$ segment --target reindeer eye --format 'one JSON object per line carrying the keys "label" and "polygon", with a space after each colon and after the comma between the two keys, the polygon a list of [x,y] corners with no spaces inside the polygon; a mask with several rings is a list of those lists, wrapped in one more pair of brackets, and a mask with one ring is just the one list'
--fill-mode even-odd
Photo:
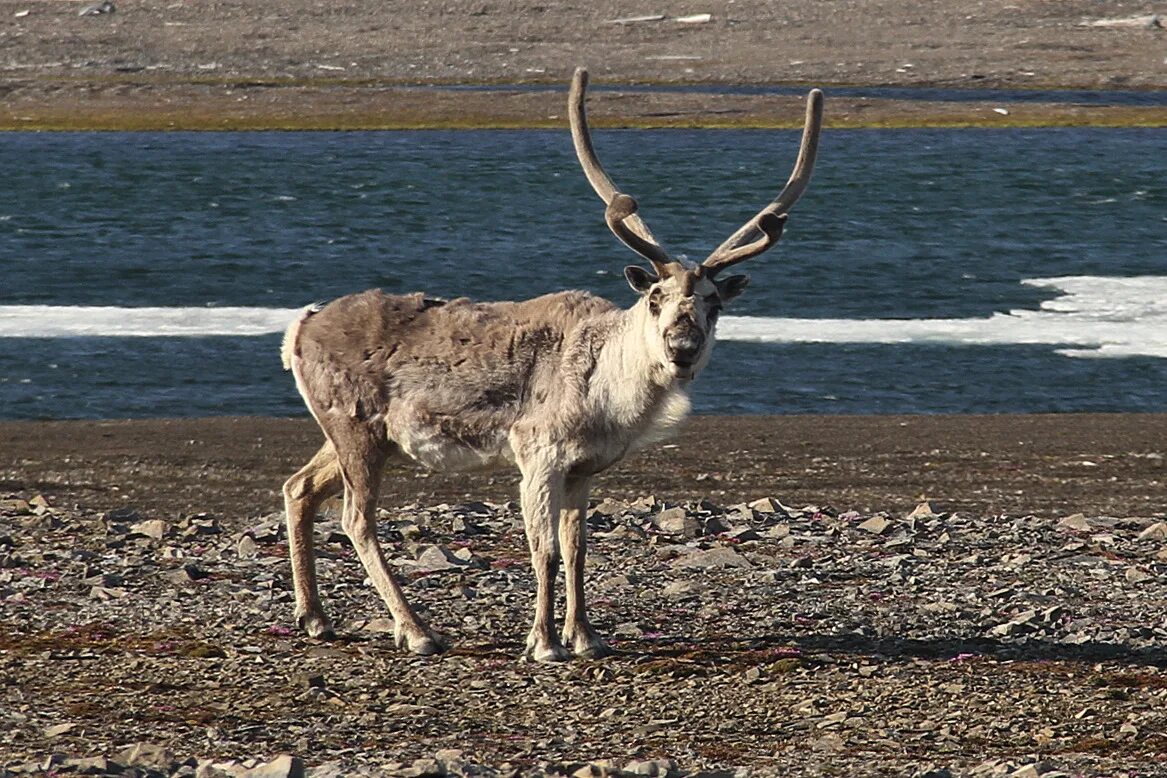
{"label": "reindeer eye", "polygon": [[654,316],[659,316],[661,309],[659,290],[654,289],[648,298],[648,305],[650,313]]}

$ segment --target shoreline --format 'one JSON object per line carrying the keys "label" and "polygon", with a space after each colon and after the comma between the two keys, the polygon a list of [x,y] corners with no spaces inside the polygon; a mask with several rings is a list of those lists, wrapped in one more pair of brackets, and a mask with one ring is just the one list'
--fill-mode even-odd
{"label": "shoreline", "polygon": [[[597,502],[610,495],[629,500],[648,495],[675,502],[706,499],[725,506],[769,496],[789,505],[829,506],[836,511],[905,513],[926,499],[938,510],[975,514],[1157,516],[1167,510],[1163,489],[1167,451],[1167,414],[1083,414],[929,415],[925,416],[691,416],[675,439],[635,454],[597,477],[592,493]],[[0,422],[0,493],[30,498],[40,493],[58,504],[75,504],[102,512],[125,507],[158,517],[208,512],[234,522],[282,510],[281,484],[313,454],[323,438],[310,418],[224,417],[182,419]],[[409,467],[389,467],[381,489],[381,506],[517,499],[517,473],[507,470],[456,475],[429,473]]]}
{"label": "shoreline", "polygon": [[[102,82],[59,80],[19,85],[10,82],[6,102],[0,109],[0,131],[322,131],[464,129],[559,129],[565,127],[565,88],[545,91],[499,88],[486,91],[436,89],[432,87],[350,83],[288,84],[243,79],[214,83],[156,83],[130,80]],[[889,128],[1167,127],[1167,105],[1089,105],[1071,102],[955,101],[871,97],[832,96],[827,85],[826,129]],[[802,96],[727,93],[710,84],[708,91],[626,91],[611,83],[591,96],[591,120],[595,128],[788,129],[801,127]],[[53,100],[45,100],[43,93],[51,85]]]}

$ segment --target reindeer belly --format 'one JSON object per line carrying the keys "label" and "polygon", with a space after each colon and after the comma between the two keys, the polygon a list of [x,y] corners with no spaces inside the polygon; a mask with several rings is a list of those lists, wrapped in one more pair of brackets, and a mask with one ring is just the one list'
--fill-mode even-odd
{"label": "reindeer belly", "polygon": [[472,413],[451,415],[420,410],[415,408],[405,413],[391,414],[386,420],[388,439],[394,442],[403,454],[424,467],[438,471],[467,471],[489,469],[514,463],[514,456],[505,433],[488,424]]}

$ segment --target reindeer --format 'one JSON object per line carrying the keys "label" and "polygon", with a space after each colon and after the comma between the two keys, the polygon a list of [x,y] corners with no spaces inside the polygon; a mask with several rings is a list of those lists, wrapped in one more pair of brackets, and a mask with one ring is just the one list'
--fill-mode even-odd
{"label": "reindeer", "polygon": [[[605,222],[618,239],[650,263],[654,273],[635,265],[624,268],[625,279],[640,298],[629,310],[582,291],[563,291],[519,302],[474,302],[468,299],[440,300],[420,294],[391,295],[375,289],[306,309],[288,328],[282,346],[283,361],[327,442],[283,487],[298,624],[312,637],[334,636],[318,594],[313,545],[313,520],[321,502],[343,490],[342,526],[395,623],[395,644],[421,656],[442,651],[444,642],[415,614],[390,570],[376,536],[375,515],[381,472],[388,460],[410,459],[432,470],[450,471],[510,464],[521,472],[521,506],[537,587],[533,621],[524,654],[540,662],[608,655],[610,649],[588,620],[583,588],[589,482],[632,450],[667,436],[689,412],[688,386],[709,361],[719,311],[746,288],[748,277],[720,273],[771,248],[779,239],[789,210],[803,193],[811,176],[822,120],[822,93],[810,91],[800,149],[794,170],[780,194],[697,266],[670,257],[637,214],[637,201],[618,190],[603,169],[591,144],[584,104],[588,73],[577,68],[569,92],[569,117],[574,146],[585,175],[605,205]],[[566,566],[566,612],[561,636],[554,632],[554,587],[561,556]]]}

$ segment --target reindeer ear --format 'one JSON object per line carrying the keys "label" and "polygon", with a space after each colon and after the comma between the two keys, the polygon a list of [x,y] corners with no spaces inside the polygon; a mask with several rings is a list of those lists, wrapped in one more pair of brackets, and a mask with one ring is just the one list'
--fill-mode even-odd
{"label": "reindeer ear", "polygon": [[749,277],[744,275],[734,275],[714,281],[723,302],[729,302],[741,294],[747,288],[749,281]]}
{"label": "reindeer ear", "polygon": [[627,281],[632,289],[641,294],[646,294],[652,286],[659,279],[655,275],[641,267],[636,265],[625,266],[624,274]]}

